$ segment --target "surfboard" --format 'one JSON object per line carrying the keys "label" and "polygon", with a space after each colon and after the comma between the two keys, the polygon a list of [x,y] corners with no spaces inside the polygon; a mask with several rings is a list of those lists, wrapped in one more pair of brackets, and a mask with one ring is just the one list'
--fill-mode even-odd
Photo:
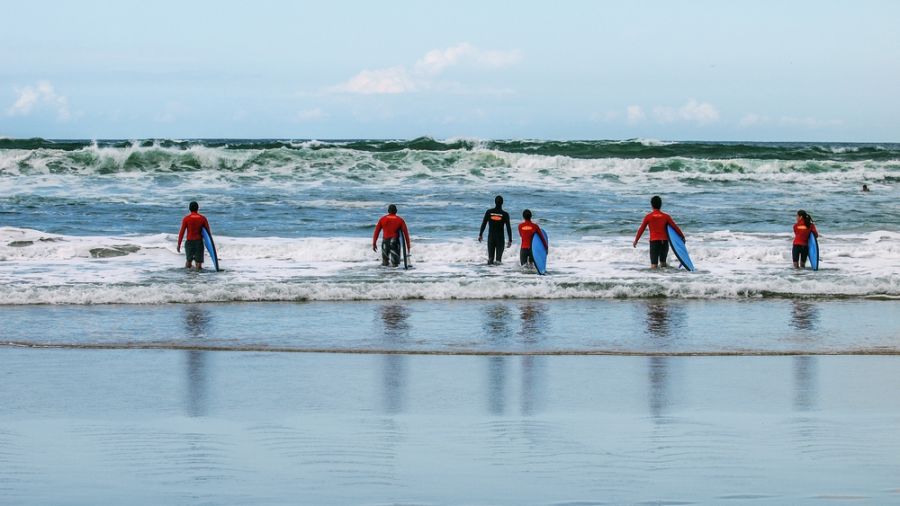
{"label": "surfboard", "polygon": [[[535,267],[539,275],[543,275],[546,274],[546,266],[548,251],[544,246],[543,242],[539,238],[533,237],[532,240],[532,252]],[[542,227],[540,230],[549,247],[549,242],[548,235]]]}
{"label": "surfboard", "polygon": [[218,259],[215,245],[213,239],[211,235],[205,227],[201,228],[202,239],[207,250],[211,258],[214,267],[216,271],[220,271]]}
{"label": "surfboard", "polygon": [[817,239],[814,234],[810,233],[809,237],[808,246],[808,257],[812,270],[817,271],[819,266],[819,249]]}
{"label": "surfboard", "polygon": [[408,251],[405,236],[401,230],[399,233],[400,242],[401,246],[401,250],[403,265],[404,269],[409,269]]}
{"label": "surfboard", "polygon": [[688,271],[695,271],[695,268],[690,258],[684,242],[671,225],[667,225],[667,231],[669,243],[673,251],[680,262]]}

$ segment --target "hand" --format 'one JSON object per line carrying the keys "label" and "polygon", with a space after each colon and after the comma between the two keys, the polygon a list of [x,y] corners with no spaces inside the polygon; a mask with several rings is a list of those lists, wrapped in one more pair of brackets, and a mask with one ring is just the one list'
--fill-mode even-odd
{"label": "hand", "polygon": [[633,243],[633,248],[636,248],[637,243],[636,239]]}
{"label": "hand", "polygon": [[378,246],[374,245],[373,244],[372,249],[375,252],[377,252],[377,247]]}
{"label": "hand", "polygon": [[478,242],[482,242],[482,236],[479,236],[478,238]]}
{"label": "hand", "polygon": [[176,252],[179,253],[180,253],[180,247],[179,245],[176,249]]}
{"label": "hand", "polygon": [[508,241],[506,247],[507,248],[511,248],[512,242],[513,241]]}

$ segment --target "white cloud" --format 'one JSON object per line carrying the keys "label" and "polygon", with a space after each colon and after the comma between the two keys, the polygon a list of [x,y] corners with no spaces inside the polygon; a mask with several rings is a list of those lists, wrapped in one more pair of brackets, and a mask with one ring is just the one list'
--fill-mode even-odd
{"label": "white cloud", "polygon": [[811,117],[782,116],[776,119],[755,113],[749,113],[744,115],[738,123],[738,127],[754,127],[775,124],[788,127],[798,127],[812,129],[829,128],[843,126],[843,121],[834,119],[825,120]]}
{"label": "white cloud", "polygon": [[812,117],[800,117],[784,116],[779,119],[779,123],[786,126],[798,126],[813,129],[834,127],[843,126],[843,121],[834,119],[824,120]]}
{"label": "white cloud", "polygon": [[644,112],[642,107],[638,105],[629,105],[626,109],[626,115],[627,123],[634,124],[643,120],[646,116]]}
{"label": "white cloud", "polygon": [[713,105],[707,102],[699,102],[694,99],[689,99],[687,103],[678,108],[667,106],[657,106],[653,108],[654,117],[658,123],[670,123],[681,121],[695,123],[702,125],[716,122],[719,118],[719,112]]}
{"label": "white cloud", "polygon": [[68,120],[71,116],[68,104],[68,98],[57,93],[52,84],[48,81],[40,81],[33,86],[26,86],[15,90],[18,96],[14,104],[8,109],[7,114],[10,116],[26,116],[32,113],[35,108],[47,107],[55,111],[58,119],[62,121]]}
{"label": "white cloud", "polygon": [[769,123],[770,119],[764,115],[760,115],[756,113],[748,113],[743,116],[739,122],[737,126],[744,127],[751,127],[763,125]]}
{"label": "white cloud", "polygon": [[365,69],[343,83],[330,87],[328,91],[339,93],[364,94],[392,94],[407,93],[438,88],[448,88],[433,82],[433,79],[452,67],[468,64],[492,68],[500,68],[512,65],[522,60],[520,51],[483,50],[469,43],[463,43],[443,49],[430,50],[410,68],[403,65],[373,70]]}
{"label": "white cloud", "polygon": [[298,112],[294,117],[295,120],[301,122],[313,121],[325,118],[327,115],[322,109],[318,108],[309,109]]}
{"label": "white cloud", "polygon": [[383,69],[371,70],[364,70],[344,83],[332,87],[331,91],[343,93],[362,94],[394,94],[410,92],[418,90],[416,84],[405,68],[400,66]]}

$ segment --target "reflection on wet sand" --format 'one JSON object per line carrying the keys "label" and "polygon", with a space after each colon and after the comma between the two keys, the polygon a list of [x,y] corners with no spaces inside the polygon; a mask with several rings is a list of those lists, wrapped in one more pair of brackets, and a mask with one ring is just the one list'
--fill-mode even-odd
{"label": "reflection on wet sand", "polygon": [[[816,372],[817,358],[813,356],[795,356],[793,360],[794,394],[793,406],[798,411],[809,411],[815,409],[817,401],[817,377]],[[796,330],[810,333],[811,339],[816,336],[812,333],[819,327],[819,309],[815,303],[808,301],[792,300],[791,325]]]}
{"label": "reflection on wet sand", "polygon": [[819,313],[818,307],[813,303],[808,301],[792,300],[792,312],[791,325],[795,330],[808,331],[814,330],[818,327]]}
{"label": "reflection on wet sand", "polygon": [[[540,377],[543,373],[544,357],[526,355],[520,357],[521,375],[521,386],[520,413],[524,416],[533,416],[540,408],[541,385]],[[522,342],[526,345],[542,342],[545,337],[546,315],[546,304],[537,302],[528,301],[519,305],[520,315],[520,325],[519,335]]]}
{"label": "reflection on wet sand", "polygon": [[[503,415],[506,409],[506,368],[508,358],[503,356],[493,356],[488,358],[488,385],[487,389],[488,399],[488,412],[494,415]],[[510,328],[510,322],[511,316],[508,305],[500,303],[485,306],[483,328],[487,341],[495,343],[508,343],[512,335]]]}
{"label": "reflection on wet sand", "polygon": [[[657,423],[662,420],[669,405],[669,357],[659,356],[651,356],[646,358],[648,363],[649,405],[650,414]],[[672,332],[671,309],[669,302],[664,299],[646,301],[646,326],[645,333],[649,338],[665,340],[670,337]]]}
{"label": "reflection on wet sand", "polygon": [[[194,350],[186,351],[187,399],[186,413],[189,417],[201,417],[207,414],[207,389],[206,364],[208,352]],[[186,335],[187,339],[203,339],[208,336],[211,319],[211,314],[200,305],[190,305],[185,307],[184,314]]]}
{"label": "reflection on wet sand", "polygon": [[[404,409],[407,357],[403,355],[395,355],[389,354],[382,356],[382,383],[383,387],[382,408],[385,413],[392,414],[401,413]],[[401,345],[409,339],[409,310],[405,305],[393,303],[381,305],[379,311],[382,328],[382,335],[384,342],[394,345]]]}

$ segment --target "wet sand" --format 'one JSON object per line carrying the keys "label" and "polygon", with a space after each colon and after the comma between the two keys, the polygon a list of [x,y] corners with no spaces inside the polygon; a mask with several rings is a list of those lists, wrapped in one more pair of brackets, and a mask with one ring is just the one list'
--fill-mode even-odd
{"label": "wet sand", "polygon": [[697,504],[900,503],[900,361],[896,356],[643,357],[635,356],[450,356],[221,352],[165,350],[73,350],[0,348],[0,504],[617,504],[622,503]]}

